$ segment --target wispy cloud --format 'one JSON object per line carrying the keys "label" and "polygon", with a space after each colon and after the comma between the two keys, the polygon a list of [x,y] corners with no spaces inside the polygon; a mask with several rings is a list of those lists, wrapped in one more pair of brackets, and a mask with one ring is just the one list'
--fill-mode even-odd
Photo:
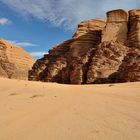
{"label": "wispy cloud", "polygon": [[126,9],[140,8],[140,1],[138,0],[0,0],[0,2],[1,2],[7,5],[12,9],[17,12],[25,16],[32,16],[43,21],[47,21],[51,22],[54,26],[62,26],[66,28],[67,29],[73,29],[80,21],[98,17],[105,17],[105,12],[109,10],[121,8]]}
{"label": "wispy cloud", "polygon": [[[13,45],[23,47],[23,48],[26,47],[30,47],[39,46],[30,42],[20,42],[16,40],[6,40],[12,43]],[[47,52],[42,52],[38,51],[36,52],[30,52],[30,55],[36,59],[41,58],[39,57],[43,57],[44,54],[47,54]]]}
{"label": "wispy cloud", "polygon": [[38,45],[28,42],[19,42],[16,40],[7,40],[16,46],[27,47],[33,47]]}
{"label": "wispy cloud", "polygon": [[32,56],[36,58],[39,57],[43,57],[44,54],[46,54],[46,52],[32,52],[30,53],[31,55]]}
{"label": "wispy cloud", "polygon": [[0,25],[7,25],[11,23],[11,21],[6,18],[0,18]]}

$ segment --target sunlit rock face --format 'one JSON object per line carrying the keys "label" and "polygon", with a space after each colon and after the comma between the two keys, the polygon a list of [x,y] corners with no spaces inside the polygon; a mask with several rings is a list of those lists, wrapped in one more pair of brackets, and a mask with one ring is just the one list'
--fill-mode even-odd
{"label": "sunlit rock face", "polygon": [[140,31],[139,27],[140,23],[140,11],[139,9],[128,11],[123,10],[120,9],[107,12],[107,20],[101,19],[95,19],[84,21],[79,24],[77,29],[75,33],[71,39],[60,44],[51,49],[48,54],[44,55],[44,57],[36,61],[32,68],[29,72],[29,80],[34,80],[48,82],[54,82],[72,84],[81,84],[104,83],[120,82],[135,81],[140,81]]}
{"label": "sunlit rock face", "polygon": [[0,77],[14,78],[17,79],[26,79],[27,81],[28,77],[28,72],[31,68],[34,62],[34,59],[25,51],[21,48],[16,46],[15,46],[9,42],[3,39],[0,39]]}
{"label": "sunlit rock face", "polygon": [[103,31],[102,40],[102,42],[107,41],[119,42],[123,43],[127,40],[128,26],[128,18],[129,16],[127,11],[121,10],[115,10],[107,12],[107,20],[106,27]]}
{"label": "sunlit rock face", "polygon": [[134,48],[133,48],[129,49],[129,50],[126,56],[125,56],[123,61],[120,67],[119,68],[118,72],[115,74],[115,78],[114,82],[129,82],[140,81],[140,49]]}
{"label": "sunlit rock face", "polygon": [[140,49],[140,9],[135,9],[137,10],[133,10],[129,11],[129,16],[130,14],[129,19],[130,19],[129,23],[129,27],[128,42],[128,46],[132,47],[136,47]]}
{"label": "sunlit rock face", "polygon": [[123,61],[117,73],[116,72],[115,82],[129,82],[140,81],[140,9],[137,9],[129,11],[129,26],[128,24],[129,29],[128,36],[127,45],[129,48],[126,56],[125,56]]}
{"label": "sunlit rock face", "polygon": [[93,58],[92,59],[87,75],[87,83],[98,83],[109,82],[109,76],[113,73],[117,72],[117,71],[122,63],[122,61],[127,52],[127,47],[120,43],[114,42],[103,42],[98,46],[95,54]]}
{"label": "sunlit rock face", "polygon": [[36,61],[31,71],[29,71],[29,80],[38,80],[45,81],[49,82],[49,81],[53,82],[66,83],[78,84],[85,83],[86,81],[84,77],[85,77],[87,70],[87,64],[90,58],[91,53],[93,53],[96,49],[97,45],[101,43],[101,37],[102,31],[104,28],[106,24],[105,20],[101,19],[94,19],[92,20],[84,21],[79,24],[76,32],[73,36],[73,38],[58,45],[49,51],[49,54],[43,55],[45,56],[41,59]]}
{"label": "sunlit rock face", "polygon": [[71,56],[74,57],[81,56],[83,55],[90,49],[97,46],[101,41],[101,35],[102,31],[105,26],[105,20],[101,19],[92,19],[94,20],[90,20],[82,22],[78,25],[78,28],[76,32],[73,37],[73,44],[72,42],[70,50],[71,52]]}

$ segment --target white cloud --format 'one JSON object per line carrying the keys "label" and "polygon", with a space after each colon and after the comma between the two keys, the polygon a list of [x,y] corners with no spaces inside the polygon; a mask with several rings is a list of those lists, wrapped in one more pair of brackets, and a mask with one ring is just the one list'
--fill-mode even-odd
{"label": "white cloud", "polygon": [[0,25],[7,25],[11,23],[11,21],[6,18],[0,18]]}
{"label": "white cloud", "polygon": [[25,47],[29,47],[38,46],[35,44],[33,44],[29,42],[18,42],[14,45]]}
{"label": "white cloud", "polygon": [[32,52],[30,53],[31,55],[32,56],[36,58],[37,57],[43,57],[44,54],[46,54],[46,52]]}
{"label": "white cloud", "polygon": [[73,29],[80,21],[98,17],[105,17],[105,12],[109,10],[120,8],[126,9],[130,9],[139,8],[140,6],[140,1],[136,0],[0,0],[0,2],[1,2],[7,5],[15,11],[23,15],[24,16],[30,16],[34,17],[43,21],[47,21],[51,22],[54,26],[62,26],[66,28],[67,29]]}
{"label": "white cloud", "polygon": [[16,46],[27,47],[33,47],[38,45],[28,42],[19,42],[15,40],[7,40]]}

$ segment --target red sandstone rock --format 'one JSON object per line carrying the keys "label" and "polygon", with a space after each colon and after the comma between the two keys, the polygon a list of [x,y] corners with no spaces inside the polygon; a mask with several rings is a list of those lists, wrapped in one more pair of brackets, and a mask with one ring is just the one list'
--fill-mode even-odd
{"label": "red sandstone rock", "polygon": [[92,20],[81,22],[78,26],[78,28],[72,39],[69,40],[64,42],[50,50],[48,55],[44,55],[44,57],[35,63],[32,69],[29,73],[29,80],[38,80],[45,81],[50,82],[48,81],[55,82],[66,83],[79,84],[84,83],[83,80],[83,70],[81,70],[81,74],[80,76],[79,70],[77,66],[81,67],[85,67],[83,66],[88,62],[83,62],[82,61],[81,66],[78,64],[80,60],[79,57],[81,58],[86,57],[87,53],[88,52],[92,49],[96,49],[97,43],[98,45],[101,41],[101,32],[105,26],[105,20],[98,19]]}
{"label": "red sandstone rock", "polygon": [[133,48],[129,50],[126,56],[125,56],[123,61],[118,70],[118,71],[113,78],[114,78],[114,81],[112,82],[131,82],[140,81],[140,50],[136,48]]}
{"label": "red sandstone rock", "polygon": [[32,69],[29,73],[29,80],[38,80],[48,82],[55,82],[71,84],[101,83],[116,82],[140,81],[140,20],[140,9],[132,10],[128,12],[124,10],[118,9],[120,10],[115,10],[107,12],[107,21],[100,19],[91,20],[85,21],[80,23],[76,32],[73,36],[73,38],[58,45],[48,52],[50,53],[46,55],[41,59],[36,61]]}
{"label": "red sandstone rock", "polygon": [[34,62],[33,58],[26,52],[21,48],[19,47],[17,47],[7,41],[3,39],[0,39],[0,76],[10,78],[24,79],[28,79],[28,70],[31,69],[32,66]]}
{"label": "red sandstone rock", "polygon": [[106,41],[110,41],[117,42],[125,43],[126,39],[127,41],[128,26],[127,28],[128,24],[128,18],[129,16],[127,11],[121,10],[115,10],[107,12],[107,22],[105,30],[104,28],[102,35],[103,33],[102,38],[102,42]]}
{"label": "red sandstone rock", "polygon": [[128,36],[128,41],[127,42],[129,43],[127,43],[129,47],[133,47],[138,48],[140,49],[140,9],[135,9],[137,10],[133,10],[129,11],[130,19],[129,28],[130,30]]}
{"label": "red sandstone rock", "polygon": [[119,43],[111,42],[102,42],[97,48],[96,53],[95,51],[95,56],[93,57],[87,73],[87,82],[85,83],[97,83],[108,82],[108,77],[113,73],[117,72],[117,71],[122,63],[122,61],[126,55],[128,49],[127,48],[127,47]]}

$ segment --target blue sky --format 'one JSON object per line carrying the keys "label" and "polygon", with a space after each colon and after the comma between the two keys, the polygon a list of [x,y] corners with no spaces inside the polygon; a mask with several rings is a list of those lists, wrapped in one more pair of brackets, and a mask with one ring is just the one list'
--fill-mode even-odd
{"label": "blue sky", "polygon": [[109,10],[121,8],[129,10],[129,9],[140,8],[140,0],[0,0],[0,37],[9,40],[13,43],[22,47],[30,53],[36,58],[43,56],[43,53],[47,52],[49,49],[65,40],[70,38],[74,32],[76,27],[79,22],[85,20],[99,17],[104,18],[105,16],[105,12]]}

